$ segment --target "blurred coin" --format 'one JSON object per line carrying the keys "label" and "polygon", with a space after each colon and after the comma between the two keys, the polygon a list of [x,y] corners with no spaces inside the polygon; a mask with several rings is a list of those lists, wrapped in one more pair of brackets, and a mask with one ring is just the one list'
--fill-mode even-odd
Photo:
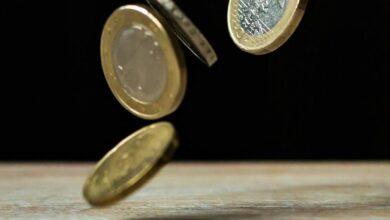
{"label": "blurred coin", "polygon": [[91,204],[95,206],[99,206],[108,205],[119,200],[138,189],[158,171],[169,159],[171,155],[176,148],[178,144],[175,131],[173,125],[167,122],[159,122],[143,128],[126,138],[110,151],[106,155],[97,165],[91,174],[87,179],[83,191],[85,199]]}
{"label": "blurred coin", "polygon": [[104,74],[110,88],[117,99],[125,108],[137,116],[146,119],[157,119],[174,112],[181,102],[185,92],[187,75],[184,58],[178,42],[170,30],[165,28],[167,26],[161,16],[149,7],[138,5],[128,5],[118,8],[108,19],[104,27],[101,42],[101,57]]}
{"label": "blurred coin", "polygon": [[230,35],[237,46],[244,51],[257,55],[264,54],[274,51],[286,42],[299,24],[304,12],[308,0],[230,0],[228,11],[228,23]]}
{"label": "blurred coin", "polygon": [[167,19],[169,24],[172,28],[175,33],[178,37],[183,43],[188,48],[203,62],[209,66],[212,66],[217,60],[217,56],[214,50],[207,40],[197,27],[193,23],[182,11],[175,3],[173,0],[147,0],[147,2]]}

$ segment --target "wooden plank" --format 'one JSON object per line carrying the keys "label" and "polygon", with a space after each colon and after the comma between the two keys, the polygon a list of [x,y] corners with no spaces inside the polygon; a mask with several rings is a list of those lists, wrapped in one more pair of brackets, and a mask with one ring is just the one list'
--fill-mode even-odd
{"label": "wooden plank", "polygon": [[381,163],[173,163],[168,166],[141,190],[129,197],[124,201],[113,206],[101,209],[92,208],[82,198],[81,189],[87,174],[91,168],[91,164],[0,164],[0,217],[7,218],[12,217],[34,219],[40,218],[109,219],[127,218],[132,219],[262,219],[373,219],[390,219],[390,163]]}

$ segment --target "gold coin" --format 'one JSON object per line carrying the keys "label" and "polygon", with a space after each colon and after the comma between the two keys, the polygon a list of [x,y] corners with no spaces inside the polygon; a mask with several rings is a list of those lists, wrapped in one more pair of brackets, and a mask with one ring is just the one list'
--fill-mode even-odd
{"label": "gold coin", "polygon": [[162,14],[172,28],[174,32],[186,47],[204,63],[209,66],[211,66],[218,60],[217,55],[212,47],[208,41],[201,32],[185,14],[176,4],[173,0],[146,0],[150,5]]}
{"label": "gold coin", "polygon": [[176,148],[178,144],[176,137],[176,133],[173,125],[167,122],[159,122],[143,128],[129,136],[121,142],[114,148],[104,156],[96,166],[94,170],[87,179],[83,189],[83,194],[86,200],[91,204],[95,206],[99,206],[108,205],[119,200],[138,189],[158,171],[163,165],[167,163],[170,157]]}
{"label": "gold coin", "polygon": [[307,1],[308,0],[230,0],[228,10],[228,24],[230,35],[236,45],[244,51],[257,55],[269,53],[277,49],[286,42],[295,30],[303,16]]}
{"label": "gold coin", "polygon": [[108,19],[104,27],[101,42],[101,57],[104,74],[111,90],[119,102],[129,111],[139,117],[146,119],[157,119],[167,115],[175,111],[181,102],[185,92],[187,75],[184,58],[178,42],[171,31],[167,29],[163,18],[151,8],[141,5],[126,5],[116,10]]}

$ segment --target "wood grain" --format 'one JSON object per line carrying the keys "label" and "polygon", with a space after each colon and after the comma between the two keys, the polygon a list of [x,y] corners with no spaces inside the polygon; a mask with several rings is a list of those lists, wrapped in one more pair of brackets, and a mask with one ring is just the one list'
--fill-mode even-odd
{"label": "wood grain", "polygon": [[83,199],[81,193],[82,184],[91,168],[91,164],[0,164],[0,218],[56,219],[374,219],[390,219],[390,163],[381,163],[192,163],[173,163],[169,165],[141,190],[116,205],[101,209],[92,208]]}

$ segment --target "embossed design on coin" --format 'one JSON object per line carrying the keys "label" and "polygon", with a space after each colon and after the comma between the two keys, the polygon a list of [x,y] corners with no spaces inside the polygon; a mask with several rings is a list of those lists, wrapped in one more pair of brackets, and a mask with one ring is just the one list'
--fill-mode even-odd
{"label": "embossed design on coin", "polygon": [[85,199],[93,205],[98,206],[106,205],[117,201],[121,199],[125,196],[139,188],[159,170],[167,161],[177,146],[176,133],[172,124],[168,122],[159,122],[143,128],[134,133],[122,141],[105,156],[97,165],[95,169],[87,179],[83,191]]}
{"label": "embossed design on coin", "polygon": [[295,30],[300,22],[305,10],[306,5],[308,0],[230,0],[228,10],[228,26],[230,35],[235,44],[244,51],[258,55],[269,53],[277,49],[281,46],[288,40]]}
{"label": "embossed design on coin", "polygon": [[238,17],[241,26],[245,32],[251,35],[260,35],[265,33],[269,31],[278,23],[282,16],[286,8],[287,2],[289,0],[240,0],[238,7]]}

